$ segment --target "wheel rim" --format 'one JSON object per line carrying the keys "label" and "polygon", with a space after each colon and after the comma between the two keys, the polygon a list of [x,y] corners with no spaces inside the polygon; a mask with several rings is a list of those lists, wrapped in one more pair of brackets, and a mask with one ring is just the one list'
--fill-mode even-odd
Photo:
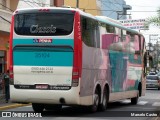
{"label": "wheel rim", "polygon": [[96,108],[97,107],[98,107],[99,102],[99,98],[98,94],[95,94],[95,99],[94,100]]}
{"label": "wheel rim", "polygon": [[107,99],[105,94],[104,94],[102,103],[105,108],[106,106]]}

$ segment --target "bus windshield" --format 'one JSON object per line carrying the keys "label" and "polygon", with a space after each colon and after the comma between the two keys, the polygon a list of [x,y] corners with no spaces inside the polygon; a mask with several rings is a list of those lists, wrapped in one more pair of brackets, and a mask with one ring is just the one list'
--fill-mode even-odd
{"label": "bus windshield", "polygon": [[69,35],[73,31],[73,27],[74,15],[73,13],[68,14],[64,13],[26,13],[22,14],[19,14],[15,15],[15,24],[14,29],[16,33],[16,34],[21,35],[38,36],[50,36],[65,35]]}

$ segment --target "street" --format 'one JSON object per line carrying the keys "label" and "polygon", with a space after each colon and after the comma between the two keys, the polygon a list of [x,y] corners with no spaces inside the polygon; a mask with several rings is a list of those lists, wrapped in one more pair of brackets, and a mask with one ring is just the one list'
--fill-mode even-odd
{"label": "street", "polygon": [[[83,108],[79,107],[62,107],[64,108],[60,111],[45,111],[42,115],[42,117],[38,117],[39,120],[40,119],[70,119],[68,120],[72,119],[76,120],[81,119],[104,119],[114,120],[118,119],[123,120],[129,120],[127,119],[134,120],[154,120],[154,119],[158,120],[159,119],[155,116],[154,115],[154,113],[157,113],[160,109],[160,104],[159,91],[156,89],[148,89],[150,90],[146,90],[146,95],[140,98],[138,104],[136,105],[132,105],[130,104],[130,100],[124,100],[116,102],[110,103],[109,102],[108,108],[105,112],[101,112],[91,113],[87,112],[87,110]],[[15,111],[17,111],[21,113],[28,113],[28,112],[32,113],[33,111],[31,106],[24,106],[26,107],[21,107],[13,109],[5,110],[9,112],[11,111],[17,112]],[[131,116],[135,113],[137,113],[142,115],[141,117]],[[149,117],[143,116],[143,112],[144,114],[148,113],[148,115],[153,115],[154,117]],[[13,116],[13,117],[9,119],[23,119],[20,117]],[[36,119],[38,118],[32,118],[32,119]],[[0,119],[4,119],[6,118],[2,118]],[[28,119],[27,116],[26,119]],[[29,116],[31,117],[33,116]]]}

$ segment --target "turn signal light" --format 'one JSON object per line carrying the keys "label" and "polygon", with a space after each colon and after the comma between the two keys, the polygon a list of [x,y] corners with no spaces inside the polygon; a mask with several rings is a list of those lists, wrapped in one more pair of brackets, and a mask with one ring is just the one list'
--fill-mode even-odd
{"label": "turn signal light", "polygon": [[72,77],[72,85],[73,87],[77,87],[79,83],[79,73],[77,68],[73,68]]}

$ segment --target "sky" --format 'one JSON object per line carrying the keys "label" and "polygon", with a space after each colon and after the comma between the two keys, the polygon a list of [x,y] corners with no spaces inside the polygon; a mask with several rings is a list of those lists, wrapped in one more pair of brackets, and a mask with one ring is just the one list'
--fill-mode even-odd
{"label": "sky", "polygon": [[127,12],[130,13],[132,14],[132,19],[138,19],[145,18],[155,15],[157,15],[157,11],[156,13],[157,10],[160,6],[160,0],[125,0],[127,5],[128,5],[132,6],[132,10],[130,10],[134,12]]}
{"label": "sky", "polygon": [[[130,10],[131,12],[128,11],[128,15],[129,14],[131,13],[132,19],[144,19],[148,18],[152,16],[157,16],[157,12],[156,12],[157,10],[160,6],[160,0],[125,0],[127,5],[128,5],[132,6],[132,10]],[[160,41],[160,27],[157,27],[151,26],[150,25],[149,30],[142,30],[139,32],[143,33],[146,39],[147,44],[149,41],[149,35],[152,34],[158,34],[158,36],[157,36],[159,43]],[[155,44],[158,41],[152,40],[151,42]],[[153,39],[156,37],[152,36],[151,40],[153,37]]]}

